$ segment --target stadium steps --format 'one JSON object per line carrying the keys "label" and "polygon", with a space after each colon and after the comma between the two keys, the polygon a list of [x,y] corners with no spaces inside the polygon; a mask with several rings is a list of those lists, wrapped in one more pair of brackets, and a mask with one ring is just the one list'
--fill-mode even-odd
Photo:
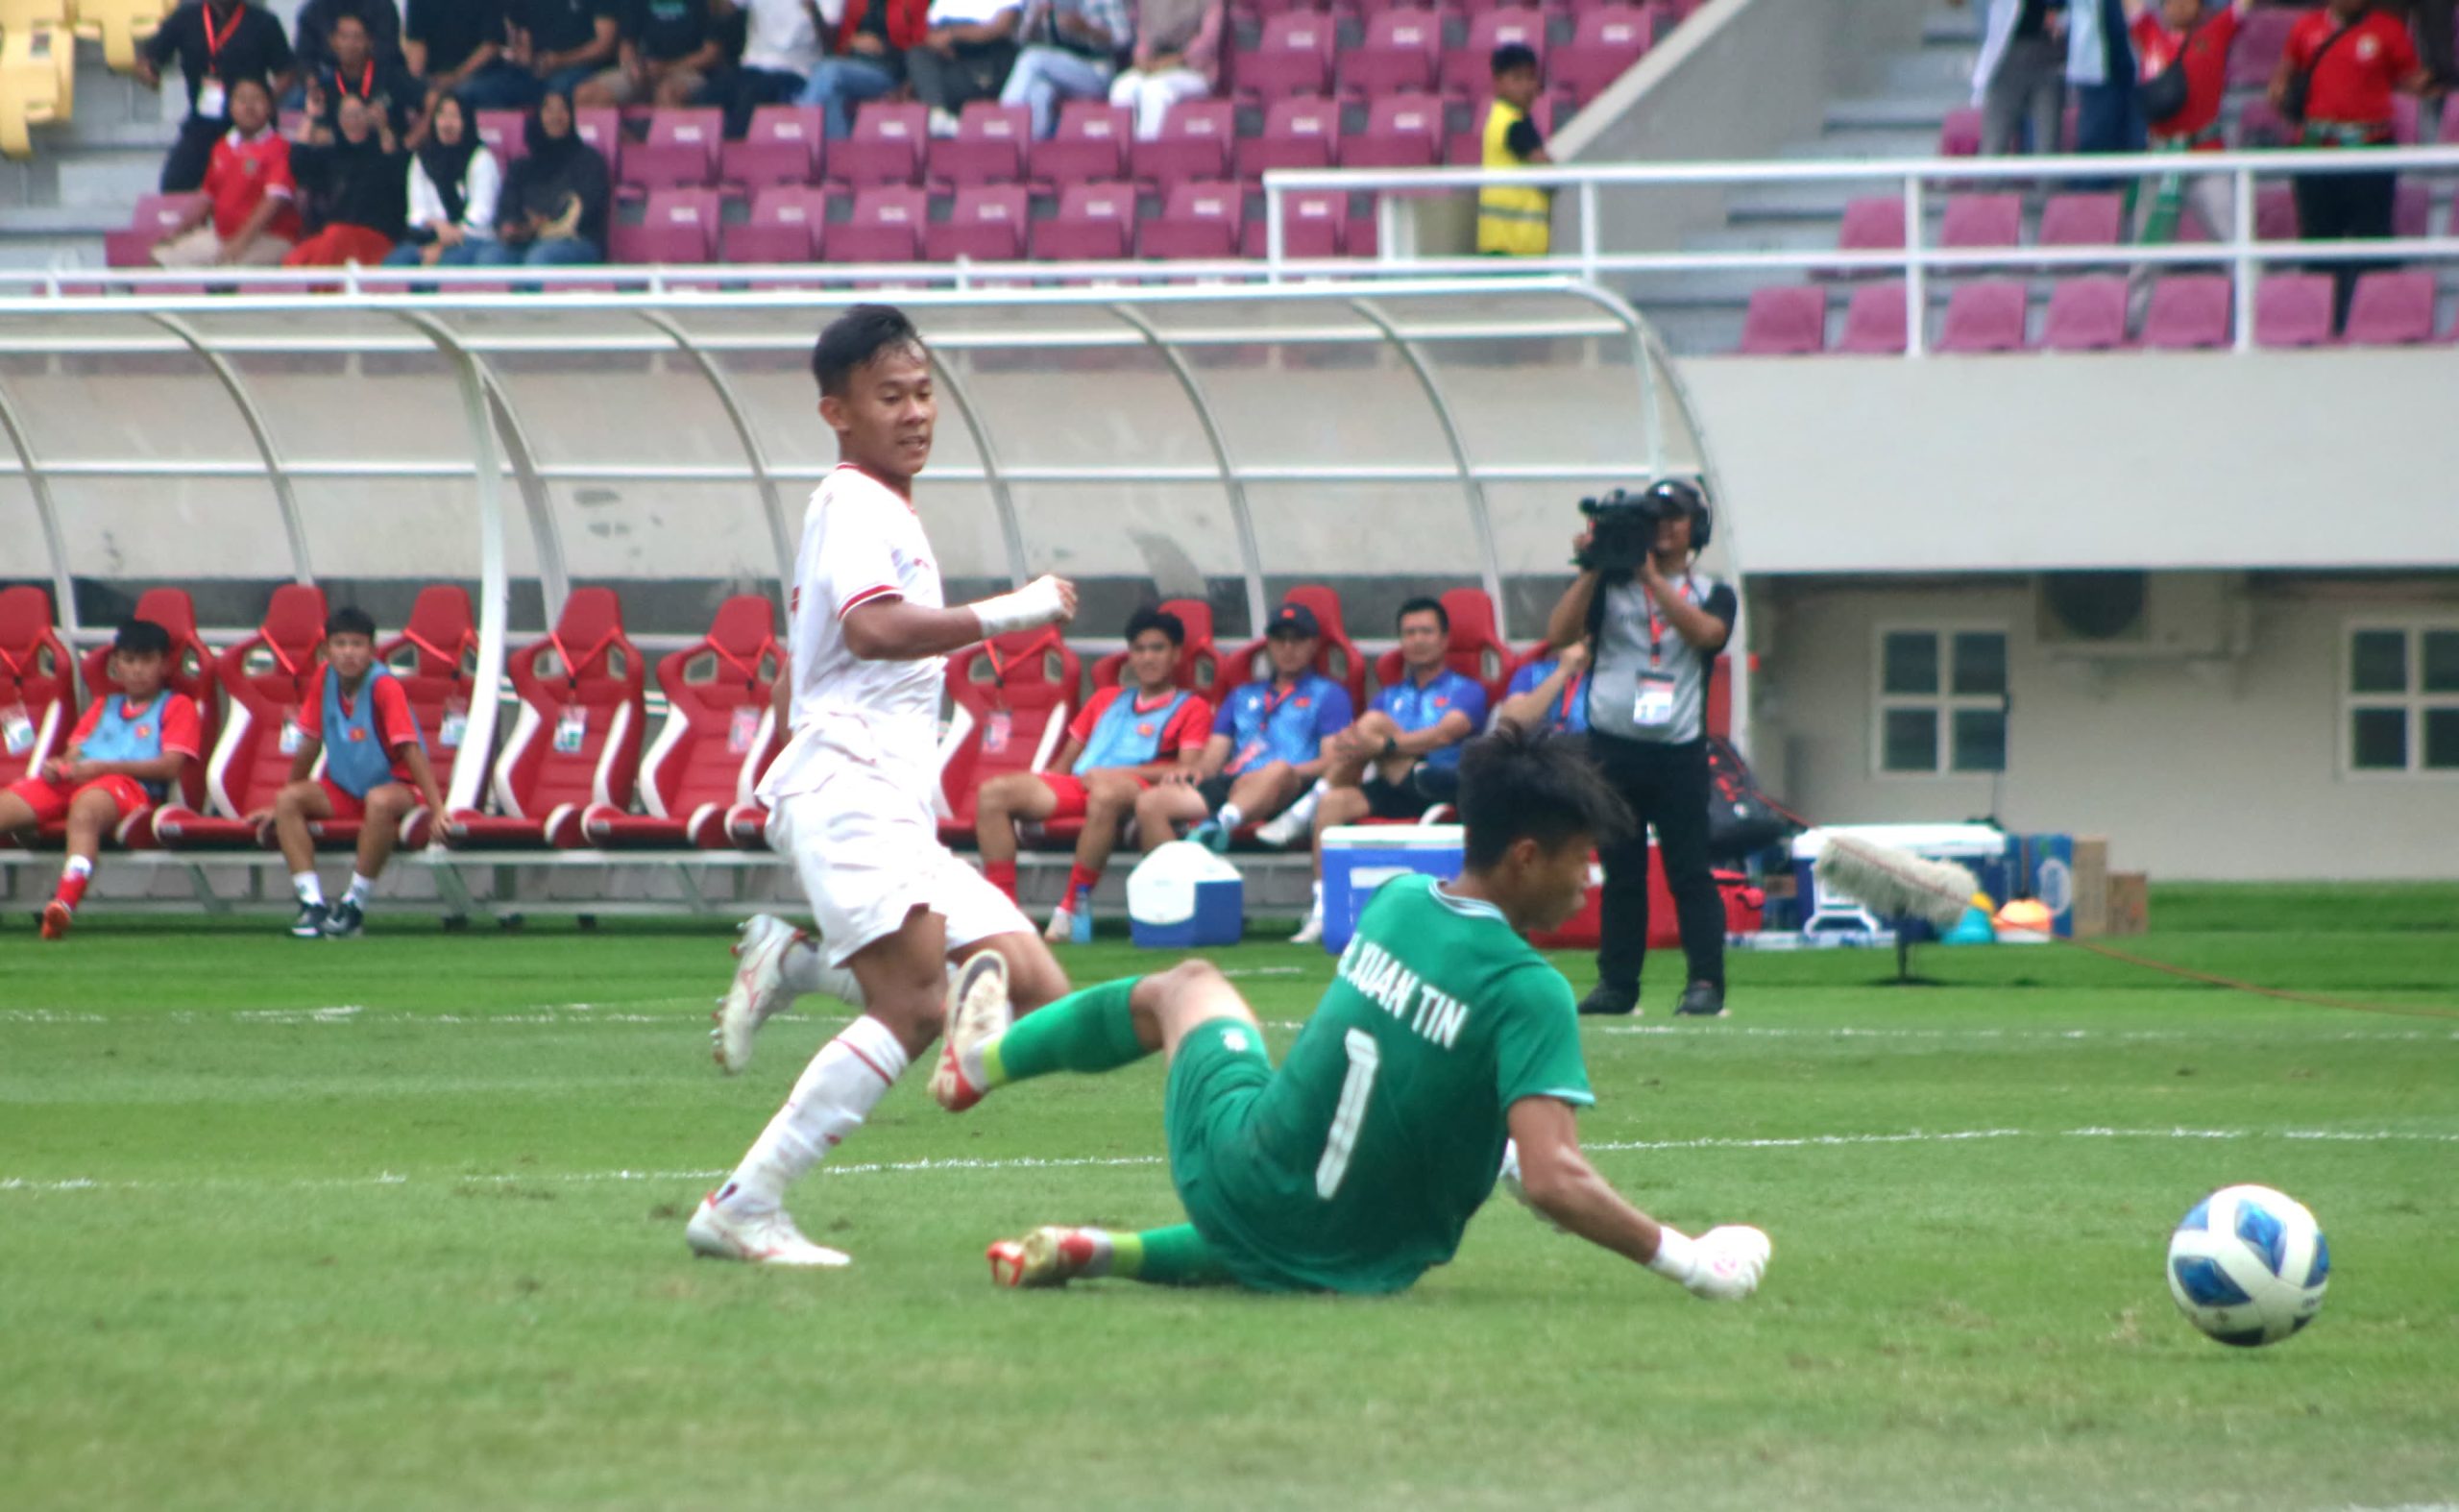
{"label": "stadium steps", "polygon": [[184,112],[185,91],[176,68],[166,75],[158,94],[106,67],[98,42],[81,39],[77,49],[76,108],[71,122],[37,132],[35,157],[23,162],[0,159],[0,265],[18,267],[61,265],[100,266],[104,260],[104,233],[127,225],[130,206],[157,185],[163,157],[177,134],[177,120]]}

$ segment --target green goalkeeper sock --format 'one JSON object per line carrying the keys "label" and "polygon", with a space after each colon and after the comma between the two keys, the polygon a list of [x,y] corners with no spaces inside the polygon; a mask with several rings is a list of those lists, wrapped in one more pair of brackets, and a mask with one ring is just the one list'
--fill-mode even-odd
{"label": "green goalkeeper sock", "polygon": [[1131,1005],[1132,991],[1141,978],[1126,978],[1078,990],[1018,1019],[1005,1034],[982,1046],[981,1060],[986,1088],[1063,1071],[1097,1074],[1124,1066],[1154,1053],[1137,1039]]}
{"label": "green goalkeeper sock", "polygon": [[1221,1283],[1229,1277],[1215,1254],[1190,1224],[1132,1233],[1110,1232],[1110,1275],[1158,1285],[1197,1285]]}

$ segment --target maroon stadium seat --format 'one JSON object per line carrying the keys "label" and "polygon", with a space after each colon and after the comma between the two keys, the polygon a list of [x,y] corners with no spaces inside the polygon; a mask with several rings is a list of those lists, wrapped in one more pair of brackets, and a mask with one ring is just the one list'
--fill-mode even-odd
{"label": "maroon stadium seat", "polygon": [[1142,256],[1159,258],[1229,258],[1238,256],[1243,195],[1232,182],[1183,183],[1168,192],[1162,216],[1142,226],[1139,251]]}
{"label": "maroon stadium seat", "polygon": [[922,236],[928,221],[928,196],[922,188],[909,184],[871,184],[856,192],[850,220],[829,231],[828,258],[835,263],[885,263],[916,261],[922,255]]}
{"label": "maroon stadium seat", "polygon": [[1025,239],[1029,209],[1029,193],[1021,183],[980,183],[962,186],[956,192],[950,220],[926,227],[924,247],[931,261],[951,261],[962,257],[979,261],[1016,261],[1027,256]]}
{"label": "maroon stadium seat", "polygon": [[2061,278],[2054,283],[2044,321],[2041,345],[2046,351],[2066,353],[2115,350],[2125,345],[2129,299],[2127,279],[2119,274]]}
{"label": "maroon stadium seat", "polygon": [[1752,292],[1747,310],[1740,349],[1741,354],[1765,355],[1817,354],[1826,351],[1827,292],[1822,286],[1767,286]]}
{"label": "maroon stadium seat", "polygon": [[1577,102],[1584,106],[1636,63],[1649,48],[1656,21],[1652,12],[1639,7],[1605,6],[1584,11],[1577,16],[1571,40],[1553,52],[1549,67],[1549,82],[1569,88]]}
{"label": "maroon stadium seat", "polygon": [[1131,151],[1131,176],[1168,191],[1181,183],[1226,178],[1230,170],[1230,147],[1236,136],[1234,106],[1226,99],[1193,99],[1178,102],[1168,111],[1159,134],[1155,139],[1134,141]]}
{"label": "maroon stadium seat", "polygon": [[1384,96],[1371,102],[1366,130],[1343,143],[1343,167],[1402,168],[1431,166],[1438,160],[1446,112],[1440,96],[1424,94]]}
{"label": "maroon stadium seat", "polygon": [[651,114],[645,142],[626,151],[623,161],[623,183],[645,187],[702,185],[711,183],[718,173],[719,147],[723,137],[722,110],[712,108],[660,109]]}
{"label": "maroon stadium seat", "polygon": [[610,183],[621,183],[623,164],[623,138],[621,110],[608,107],[576,107],[573,110],[573,129],[576,135],[597,151],[606,161]]}
{"label": "maroon stadium seat", "polygon": [[[1156,607],[1180,619],[1186,634],[1174,680],[1182,688],[1209,695],[1219,678],[1220,657],[1213,637],[1213,616],[1209,605],[1202,600],[1176,598],[1164,600]],[[1108,653],[1096,661],[1091,670],[1091,684],[1096,690],[1118,685],[1129,654],[1123,649]]]}
{"label": "maroon stadium seat", "polygon": [[2409,345],[2428,341],[2432,336],[2437,291],[2435,274],[2422,270],[2376,270],[2361,274],[2356,282],[2342,338],[2347,344],[2365,346]]}
{"label": "maroon stadium seat", "polygon": [[2262,275],[2255,287],[2254,338],[2257,346],[2269,348],[2297,348],[2327,345],[2333,336],[2333,277],[2325,273],[2284,272]]}
{"label": "maroon stadium seat", "polygon": [[2021,240],[2022,196],[2011,193],[1968,193],[1948,196],[1942,215],[1937,245],[1943,248],[1978,249],[2013,247]]}
{"label": "maroon stadium seat", "polygon": [[621,263],[693,264],[706,263],[716,257],[720,201],[715,188],[698,186],[651,189],[643,221],[637,226],[617,225],[612,230],[612,260]]}
{"label": "maroon stadium seat", "polygon": [[[1289,191],[1282,196],[1284,256],[1293,258],[1327,258],[1344,256],[1347,250],[1349,195],[1346,191],[1334,190]],[[1262,214],[1248,219],[1242,233],[1242,245],[1246,256],[1260,257],[1266,256],[1268,227]]]}
{"label": "maroon stadium seat", "polygon": [[1136,212],[1135,186],[1130,183],[1113,183],[1069,184],[1062,192],[1056,217],[1034,224],[1029,233],[1034,257],[1045,260],[1119,260],[1127,257]]}
{"label": "maroon stadium seat", "polygon": [[1239,139],[1235,144],[1237,176],[1252,182],[1273,168],[1322,168],[1338,164],[1342,109],[1336,101],[1322,97],[1294,97],[1276,101],[1268,108],[1261,135]]}
{"label": "maroon stadium seat", "polygon": [[583,845],[581,816],[592,804],[627,808],[635,789],[645,712],[645,663],[624,631],[615,593],[600,586],[572,589],[553,633],[508,655],[506,671],[523,704],[513,730],[495,765],[492,786],[496,814],[455,816],[445,828],[447,842],[457,848],[548,848]]}
{"label": "maroon stadium seat", "polygon": [[500,164],[507,168],[526,152],[524,130],[526,111],[515,110],[481,110],[475,112],[477,133],[481,142],[495,153]]}
{"label": "maroon stadium seat", "polygon": [[753,191],[769,184],[805,184],[819,179],[825,139],[821,108],[788,105],[756,106],[743,138],[723,143],[719,154],[719,175],[722,181]]}
{"label": "maroon stadium seat", "polygon": [[2230,344],[2231,288],[2228,274],[2170,274],[2156,279],[2142,320],[2138,345],[2152,350],[2196,350],[2225,348]]}
{"label": "maroon stadium seat", "polygon": [[1959,285],[1951,293],[1936,350],[1944,354],[1982,354],[2022,351],[2027,347],[2028,287],[2022,280],[1994,280]]}
{"label": "maroon stadium seat", "polygon": [[1027,106],[1004,106],[993,100],[975,100],[964,105],[955,137],[931,142],[927,173],[933,183],[961,187],[968,184],[1017,183],[1025,178],[1027,149],[1031,140],[1031,110]]}
{"label": "maroon stadium seat", "polygon": [[[0,707],[12,723],[0,731],[0,788],[38,770],[43,762],[63,752],[80,712],[75,680],[75,660],[58,633],[48,591],[33,584],[0,588]],[[12,722],[22,715],[22,729]]]}
{"label": "maroon stadium seat", "polygon": [[1132,110],[1097,100],[1063,101],[1052,137],[1033,144],[1028,155],[1032,179],[1061,189],[1072,183],[1110,182],[1126,177],[1129,147],[1132,136]]}
{"label": "maroon stadium seat", "polygon": [[814,260],[821,254],[828,196],[817,187],[797,184],[766,186],[756,191],[747,223],[723,228],[725,260],[737,263],[800,263]]}
{"label": "maroon stadium seat", "polygon": [[1481,12],[1471,18],[1464,45],[1444,49],[1437,85],[1443,92],[1462,98],[1481,101],[1492,93],[1492,55],[1497,48],[1511,42],[1529,47],[1537,56],[1541,72],[1545,66],[1547,48],[1547,22],[1543,12],[1533,7],[1517,5]]}
{"label": "maroon stadium seat", "polygon": [[2305,12],[2285,7],[2255,6],[2245,13],[2228,61],[2227,80],[2229,89],[2264,87],[2268,85],[2285,49],[2288,34]]}
{"label": "maroon stadium seat", "polygon": [[1337,85],[1341,93],[1370,98],[1395,93],[1428,91],[1434,88],[1441,61],[1442,18],[1435,12],[1420,10],[1386,10],[1369,15],[1362,43],[1337,52]]}
{"label": "maroon stadium seat", "polygon": [[1841,251],[1900,251],[1906,247],[1905,204],[1899,196],[1855,198],[1847,203],[1838,230],[1838,249]]}
{"label": "maroon stadium seat", "polygon": [[180,227],[203,197],[200,193],[149,194],[139,196],[127,228],[105,233],[106,265],[111,267],[147,267],[152,265],[152,249]]}
{"label": "maroon stadium seat", "polygon": [[1847,307],[1843,333],[1835,351],[1851,354],[1902,354],[1907,349],[1907,287],[1902,280],[1890,280],[1856,287]]}
{"label": "maroon stadium seat", "polygon": [[2241,149],[2248,148],[2294,145],[2298,134],[2284,121],[2277,110],[2266,99],[2256,98],[2246,101],[2238,111],[2232,140],[2233,145]]}
{"label": "maroon stadium seat", "polygon": [[829,143],[823,171],[828,182],[857,186],[919,183],[926,142],[928,107],[917,103],[872,100],[860,105],[850,137]]}
{"label": "maroon stadium seat", "polygon": [[1336,43],[1336,25],[1330,14],[1293,10],[1266,17],[1257,47],[1235,56],[1235,80],[1237,90],[1269,101],[1293,95],[1324,94],[1329,85],[1331,62]]}
{"label": "maroon stadium seat", "polygon": [[219,658],[218,682],[230,698],[230,714],[208,754],[206,777],[210,815],[178,804],[166,804],[155,817],[155,838],[168,849],[254,848],[259,842],[256,829],[245,816],[271,806],[288,781],[297,746],[285,749],[285,737],[317,672],[327,610],[324,593],[311,585],[286,584],[275,589],[258,632],[226,649]]}
{"label": "maroon stadium seat", "polygon": [[2042,246],[2074,246],[2098,247],[2122,245],[2125,240],[2122,195],[2117,193],[2073,193],[2050,195],[2043,207],[2037,239]]}
{"label": "maroon stadium seat", "polygon": [[[2285,184],[2258,185],[2255,198],[2254,233],[2257,240],[2288,241],[2300,239],[2300,226],[2293,189]],[[2226,235],[2227,228],[2215,228],[2216,232]]]}
{"label": "maroon stadium seat", "polygon": [[1937,155],[1944,157],[1976,157],[1980,152],[1982,133],[1982,112],[1977,107],[1960,107],[1948,110],[1942,124],[1937,145]]}
{"label": "maroon stadium seat", "polygon": [[747,769],[767,742],[773,688],[784,656],[774,637],[774,606],[763,596],[735,596],[720,605],[710,629],[700,641],[662,658],[655,674],[670,712],[641,768],[639,793],[645,814],[632,815],[614,805],[593,805],[584,812],[582,826],[591,842],[605,847],[723,848],[729,844],[725,816],[749,796]]}

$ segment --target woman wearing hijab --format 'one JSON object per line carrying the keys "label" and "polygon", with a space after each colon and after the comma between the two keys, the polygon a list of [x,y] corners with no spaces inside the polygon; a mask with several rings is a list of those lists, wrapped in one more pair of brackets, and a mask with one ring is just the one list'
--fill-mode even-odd
{"label": "woman wearing hijab", "polygon": [[1135,134],[1140,141],[1157,138],[1170,110],[1178,101],[1210,95],[1216,88],[1226,6],[1223,0],[1138,0],[1135,9],[1135,41],[1131,66],[1116,77],[1108,93],[1111,105],[1132,110]]}
{"label": "woman wearing hijab", "polygon": [[481,249],[493,242],[502,174],[494,158],[469,126],[465,107],[456,95],[440,96],[430,115],[428,138],[418,150],[407,171],[408,225],[404,238],[385,261],[394,266],[465,266],[475,261]]}
{"label": "woman wearing hijab", "polygon": [[377,265],[386,260],[402,230],[404,207],[404,162],[382,109],[355,96],[344,96],[338,104],[338,135],[329,143],[300,144],[290,154],[295,175],[307,194],[312,233],[283,257],[283,266]]}
{"label": "woman wearing hijab", "polygon": [[552,90],[544,97],[524,124],[525,156],[513,163],[505,176],[497,209],[497,240],[480,246],[473,260],[484,265],[566,265],[602,262],[606,241],[610,185],[606,159],[577,135],[570,95]]}

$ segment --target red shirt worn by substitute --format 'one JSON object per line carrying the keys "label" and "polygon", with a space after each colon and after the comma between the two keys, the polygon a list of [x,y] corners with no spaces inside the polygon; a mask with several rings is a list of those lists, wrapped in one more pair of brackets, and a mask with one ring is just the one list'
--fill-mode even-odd
{"label": "red shirt worn by substitute", "polygon": [[[176,695],[166,703],[161,720],[160,749],[163,754],[180,754],[195,760],[201,756],[201,722],[193,699]],[[69,745],[78,747],[94,734],[108,700],[98,700],[88,705],[70,735]],[[140,702],[113,694],[122,700],[122,718],[134,719],[151,700]]]}
{"label": "red shirt worn by substitute", "polygon": [[246,138],[234,127],[214,145],[203,185],[211,203],[212,223],[217,236],[226,241],[231,238],[267,195],[284,202],[264,229],[264,233],[296,241],[302,231],[295,206],[296,186],[290,162],[289,143],[269,128]]}
{"label": "red shirt worn by substitute", "polygon": [[[1188,695],[1159,732],[1153,760],[1170,760],[1188,749],[1200,749],[1207,742],[1215,712],[1203,696]],[[1089,744],[1102,717],[1119,697],[1129,695],[1125,684],[1098,690],[1068,727],[1068,736],[1082,747]],[[1174,690],[1148,704],[1156,714],[1178,691]],[[1148,705],[1139,697],[1135,712],[1142,714]]]}
{"label": "red shirt worn by substitute", "polygon": [[[2228,57],[2239,28],[2239,14],[2232,5],[2184,32],[2169,30],[2150,10],[2137,17],[2130,28],[2142,82],[2160,76],[2184,49],[2183,68],[2187,85],[2186,103],[2174,115],[2149,125],[2154,137],[2192,137],[2216,124],[2226,92]],[[2222,144],[2216,137],[2196,150],[2219,151]]]}
{"label": "red shirt worn by substitute", "polygon": [[2321,52],[2339,27],[2327,10],[2318,9],[2300,21],[2289,34],[2284,54],[2292,70],[2313,69],[2307,103],[2307,120],[2316,123],[2378,125],[2387,138],[2393,115],[2392,102],[2396,85],[2416,72],[2421,64],[2404,23],[2376,10],[2368,12],[2351,25],[2351,34]]}
{"label": "red shirt worn by substitute", "polygon": [[[398,781],[411,785],[415,780],[401,753],[406,746],[420,743],[420,730],[404,691],[396,678],[375,679],[374,725],[388,751],[393,753],[392,772]],[[325,688],[324,679],[330,674],[329,667],[319,667],[305,693],[296,716],[302,735],[322,741]],[[343,694],[340,703],[346,716],[352,712],[354,698]],[[359,695],[364,695],[368,690],[363,683]]]}

